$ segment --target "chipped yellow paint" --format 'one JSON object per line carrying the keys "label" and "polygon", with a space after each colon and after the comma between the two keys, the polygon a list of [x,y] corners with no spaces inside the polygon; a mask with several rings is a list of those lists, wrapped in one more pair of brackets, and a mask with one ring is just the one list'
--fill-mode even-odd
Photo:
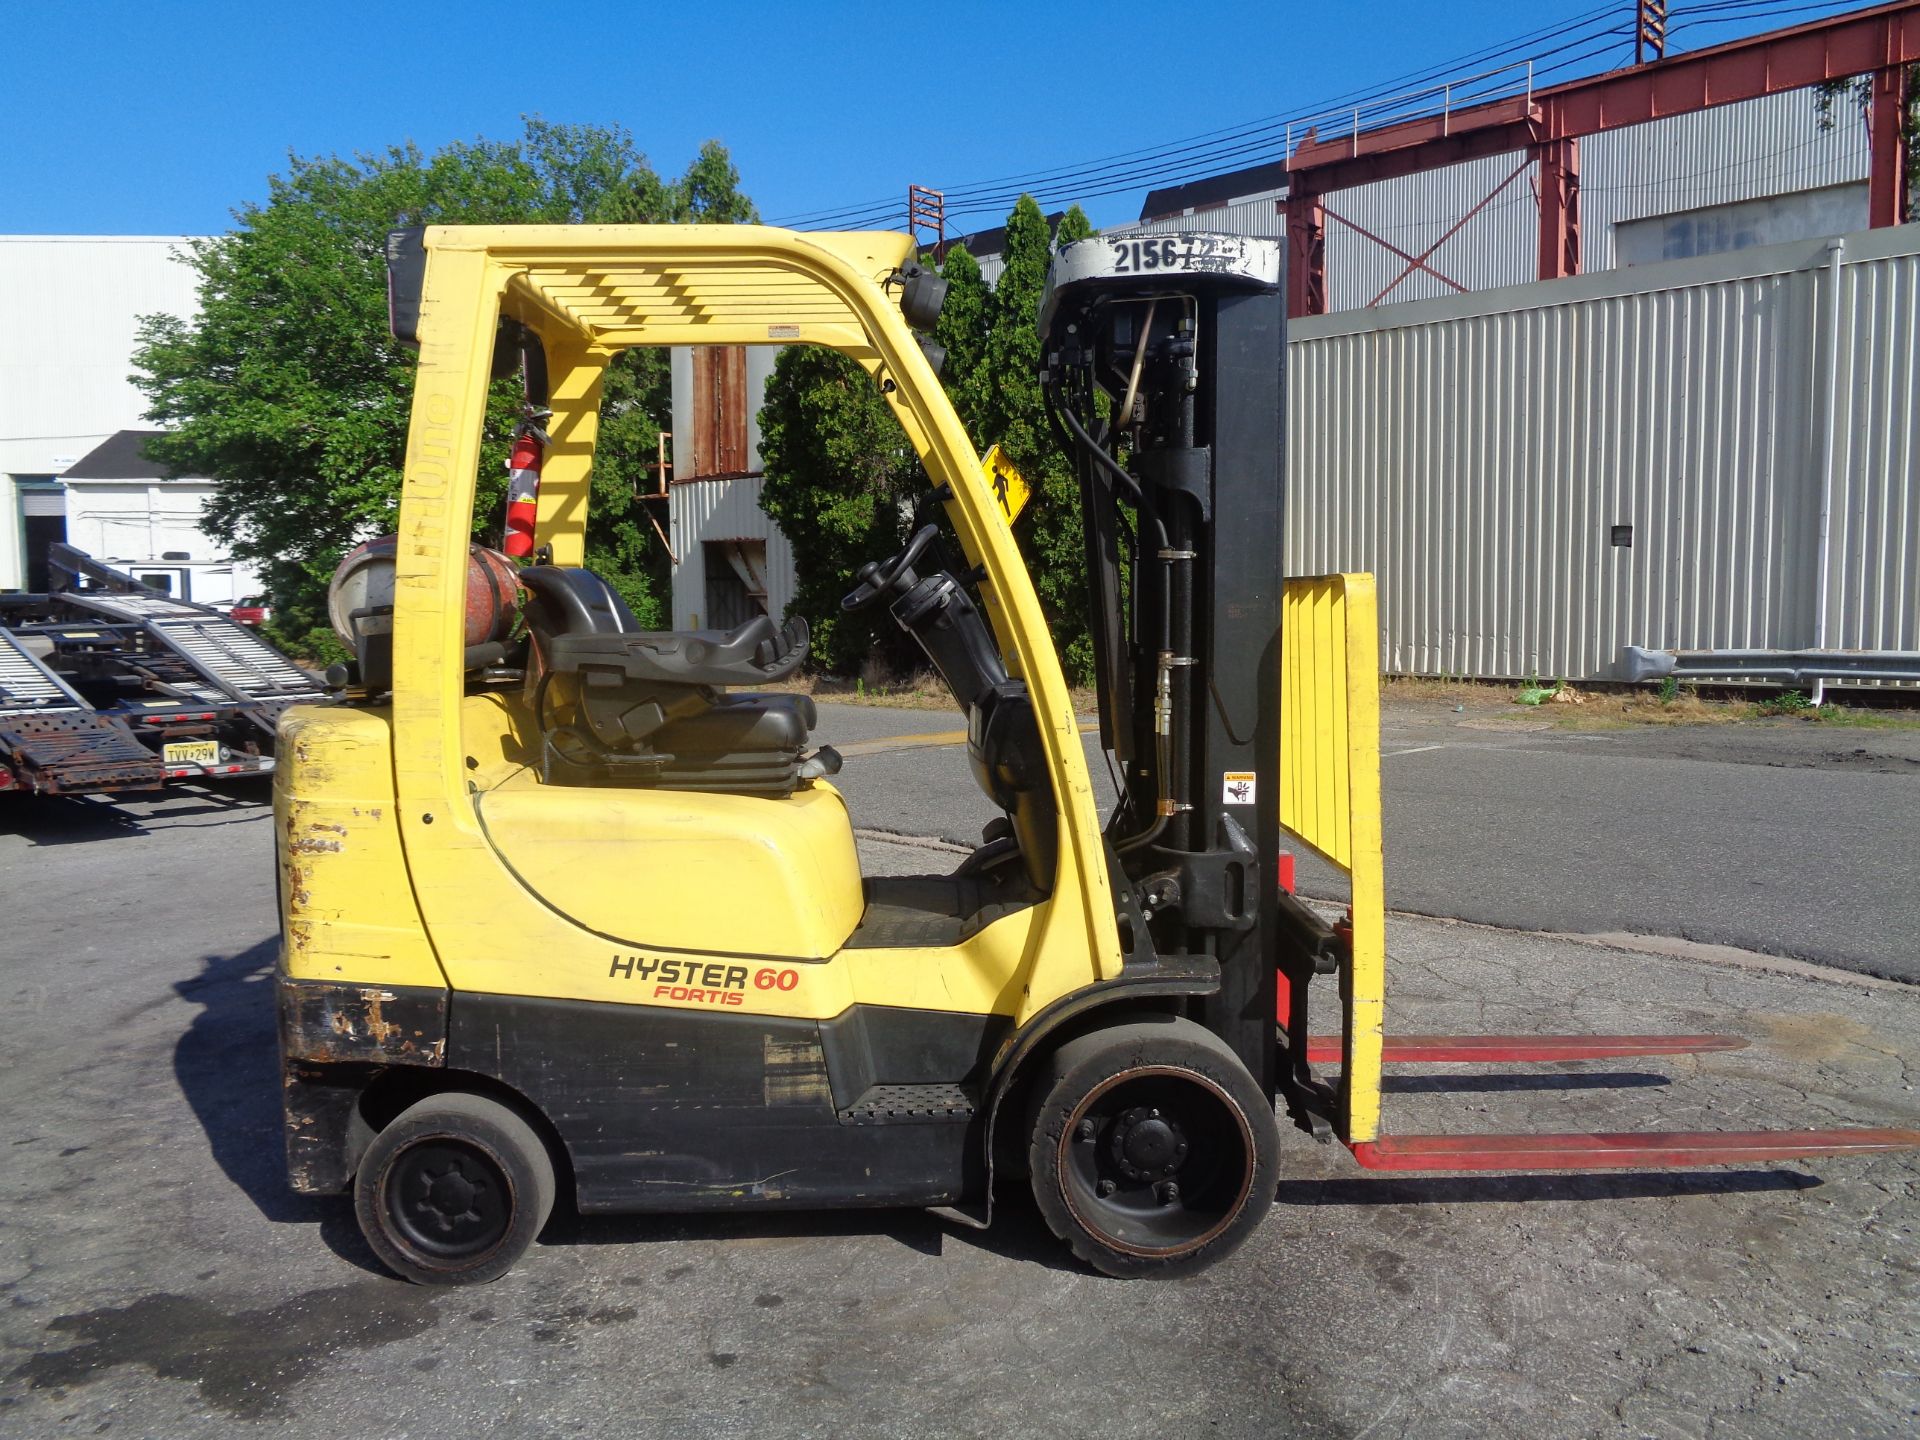
{"label": "chipped yellow paint", "polygon": [[304,706],[291,709],[280,719],[280,761],[274,779],[282,922],[281,972],[291,977],[402,986],[440,986],[446,984],[412,898],[393,809],[390,731],[386,715],[378,710]]}

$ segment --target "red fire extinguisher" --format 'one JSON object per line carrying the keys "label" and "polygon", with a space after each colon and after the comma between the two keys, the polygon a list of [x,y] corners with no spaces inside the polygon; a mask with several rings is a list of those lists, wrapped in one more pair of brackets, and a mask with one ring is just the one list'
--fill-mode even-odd
{"label": "red fire extinguisher", "polygon": [[523,559],[533,554],[540,475],[549,436],[543,425],[552,412],[547,408],[548,386],[544,352],[536,335],[523,333],[521,353],[524,396],[523,419],[514,437],[507,466],[509,472],[504,550],[509,557]]}
{"label": "red fire extinguisher", "polygon": [[540,473],[548,437],[537,421],[545,418],[546,411],[526,415],[515,436],[508,461],[509,474],[504,549],[509,557],[524,558],[533,552]]}

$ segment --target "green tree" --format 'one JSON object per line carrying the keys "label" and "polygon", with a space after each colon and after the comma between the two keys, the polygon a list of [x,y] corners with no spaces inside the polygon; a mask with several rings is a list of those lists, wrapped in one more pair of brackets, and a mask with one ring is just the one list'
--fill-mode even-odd
{"label": "green tree", "polygon": [[[998,443],[1035,491],[1015,531],[1069,679],[1083,680],[1090,674],[1092,654],[1088,637],[1084,547],[1080,494],[1069,460],[1059,452],[1048,429],[1038,379],[1040,352],[1037,317],[1051,251],[1047,222],[1034,199],[1023,194],[1008,218],[1002,272],[991,295],[985,351],[980,365],[961,397],[982,444]],[[1060,244],[1087,237],[1093,229],[1077,205],[1061,218],[1056,239]]]}
{"label": "green tree", "polygon": [[[150,317],[143,325],[133,378],[167,433],[151,445],[155,458],[179,472],[208,476],[217,483],[204,523],[240,556],[261,566],[280,613],[282,635],[298,644],[324,621],[324,584],[340,554],[360,539],[394,527],[416,357],[387,334],[384,235],[404,223],[624,222],[752,218],[724,148],[710,141],[680,180],[662,181],[621,127],[558,125],[531,116],[517,140],[456,142],[428,156],[410,144],[352,157],[291,158],[286,174],[270,177],[267,201],[240,207],[232,232],[194,245],[189,258],[199,277],[196,318]],[[608,375],[588,541],[589,563],[609,576],[645,616],[659,614],[665,563],[634,493],[648,487],[659,423],[670,407],[665,359],[660,352],[629,352]],[[518,381],[497,382],[490,403],[476,514],[476,536],[497,540],[503,520],[505,447],[519,409]]]}
{"label": "green tree", "polygon": [[[1920,219],[1920,65],[1907,70],[1901,126],[1905,142],[1907,207],[1906,221]],[[1822,130],[1832,130],[1838,119],[1835,111],[1844,107],[1858,110],[1864,125],[1870,115],[1872,91],[1872,76],[1861,75],[1822,83],[1815,87],[1817,123]]]}
{"label": "green tree", "polygon": [[[854,620],[840,617],[836,603],[860,564],[895,550],[928,483],[905,435],[863,369],[827,352],[789,351],[776,365],[761,416],[764,503],[792,544],[798,576],[795,609],[817,628],[817,655],[833,669],[857,669],[870,653],[899,664],[919,662],[884,611]],[[1070,677],[1083,679],[1092,665],[1086,625],[1083,544],[1077,482],[1048,434],[1038,383],[1037,310],[1051,250],[1047,222],[1032,198],[1023,196],[1008,220],[1003,273],[990,291],[974,258],[959,248],[949,252],[942,269],[950,289],[933,337],[948,351],[943,381],[957,412],[980,452],[998,442],[1036,489],[1015,531]],[[1061,241],[1084,238],[1092,229],[1076,206],[1059,223]]]}
{"label": "green tree", "polygon": [[913,507],[929,486],[916,452],[868,373],[850,358],[821,347],[786,347],[777,359],[760,415],[764,510],[780,525],[796,555],[797,587],[792,608],[812,626],[812,656],[831,671],[856,674],[871,655],[892,666],[912,662],[910,647],[883,606],[859,616],[843,616],[838,605],[861,564],[893,554],[905,541]]}
{"label": "green tree", "polygon": [[987,344],[992,294],[974,257],[961,247],[950,249],[941,267],[942,276],[950,286],[933,337],[948,352],[942,379],[976,445],[984,452],[975,424],[970,397],[974,393]]}

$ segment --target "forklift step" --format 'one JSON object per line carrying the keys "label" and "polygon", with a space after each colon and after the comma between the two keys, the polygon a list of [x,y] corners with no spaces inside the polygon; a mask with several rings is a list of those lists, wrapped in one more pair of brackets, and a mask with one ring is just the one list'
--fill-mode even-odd
{"label": "forklift step", "polygon": [[1920,1131],[1897,1129],[1836,1129],[1796,1131],[1569,1133],[1452,1135],[1391,1135],[1350,1147],[1357,1161],[1366,1169],[1392,1171],[1511,1171],[1673,1168],[1734,1163],[1766,1163],[1825,1156],[1875,1153],[1920,1147]]}
{"label": "forklift step", "polygon": [[[1480,1063],[1487,1064],[1566,1061],[1719,1052],[1743,1049],[1748,1043],[1744,1037],[1723,1035],[1645,1035],[1635,1036],[1577,1035],[1397,1035],[1384,1038],[1384,1063]],[[1344,1055],[1340,1036],[1310,1036],[1308,1043],[1308,1064],[1337,1064]]]}
{"label": "forklift step", "polygon": [[842,1125],[868,1125],[941,1121],[963,1121],[972,1118],[976,1108],[976,1099],[965,1087],[955,1084],[877,1084],[870,1087],[849,1107],[838,1113]]}

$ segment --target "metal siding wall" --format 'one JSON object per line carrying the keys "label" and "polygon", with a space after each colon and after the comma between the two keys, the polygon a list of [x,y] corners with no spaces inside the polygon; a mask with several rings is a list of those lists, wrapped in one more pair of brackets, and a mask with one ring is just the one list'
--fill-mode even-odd
{"label": "metal siding wall", "polygon": [[790,545],[778,526],[761,509],[762,479],[758,475],[730,480],[696,481],[673,485],[670,495],[670,534],[681,563],[672,570],[673,626],[678,629],[697,628],[707,622],[700,613],[705,604],[704,541],[720,539],[762,539],[766,543],[769,611],[776,621],[783,619],[794,598],[794,566]]}
{"label": "metal siding wall", "polygon": [[1868,174],[1868,137],[1858,109],[1836,105],[1831,130],[1819,128],[1815,90],[1803,89],[1609,132],[1582,140],[1582,224],[1588,270],[1611,269],[1616,263],[1612,227],[1616,222],[1863,180]]}
{"label": "metal siding wall", "polygon": [[[1836,485],[1831,508],[1828,645],[1837,648],[1920,650],[1920,253],[1846,266],[1841,294],[1844,332],[1839,389],[1847,403],[1835,436]],[[1920,225],[1909,225],[1904,230],[1920,234]]]}
{"label": "metal siding wall", "polygon": [[[1373,569],[1380,578],[1384,668],[1404,673],[1601,678],[1629,643],[1665,649],[1812,645],[1820,483],[1816,447],[1824,244],[1801,243],[1435,302],[1296,321],[1291,357],[1289,574]],[[1914,339],[1920,327],[1920,226],[1849,238],[1830,567],[1830,645],[1920,649],[1915,618],[1920,526]],[[1613,523],[1635,526],[1630,550],[1608,544]]]}
{"label": "metal siding wall", "polygon": [[1225,206],[1185,215],[1104,228],[1103,235],[1187,233],[1197,231],[1212,231],[1267,238],[1278,238],[1284,234],[1284,221],[1279,208],[1281,192],[1276,191],[1235,201]]}
{"label": "metal siding wall", "polygon": [[[1835,107],[1833,128],[1819,129],[1815,92],[1809,88],[1586,137],[1581,142],[1583,268],[1590,273],[1615,267],[1613,225],[1621,221],[1862,180],[1867,174],[1867,137],[1859,111],[1845,104]],[[1328,194],[1327,206],[1417,256],[1449,230],[1523,161],[1521,151]],[[1431,265],[1473,291],[1525,283],[1537,276],[1537,167],[1531,167],[1430,256]],[[1325,245],[1329,308],[1335,312],[1364,307],[1404,269],[1406,262],[1330,216]],[[1108,228],[1103,234],[1211,230],[1275,238],[1284,230],[1272,193],[1186,216]],[[1382,305],[1442,297],[1458,292],[1418,269],[1398,283]]]}
{"label": "metal siding wall", "polygon": [[[1325,197],[1325,206],[1415,256],[1446,234],[1522,164],[1524,155],[1499,155],[1402,178],[1331,193]],[[1471,291],[1522,283],[1536,278],[1538,206],[1533,173],[1521,174],[1434,252],[1427,262]],[[1406,262],[1329,214],[1326,225],[1325,258],[1329,308],[1336,311],[1365,306],[1406,269]],[[1396,284],[1382,304],[1452,295],[1456,290],[1418,268]]]}

